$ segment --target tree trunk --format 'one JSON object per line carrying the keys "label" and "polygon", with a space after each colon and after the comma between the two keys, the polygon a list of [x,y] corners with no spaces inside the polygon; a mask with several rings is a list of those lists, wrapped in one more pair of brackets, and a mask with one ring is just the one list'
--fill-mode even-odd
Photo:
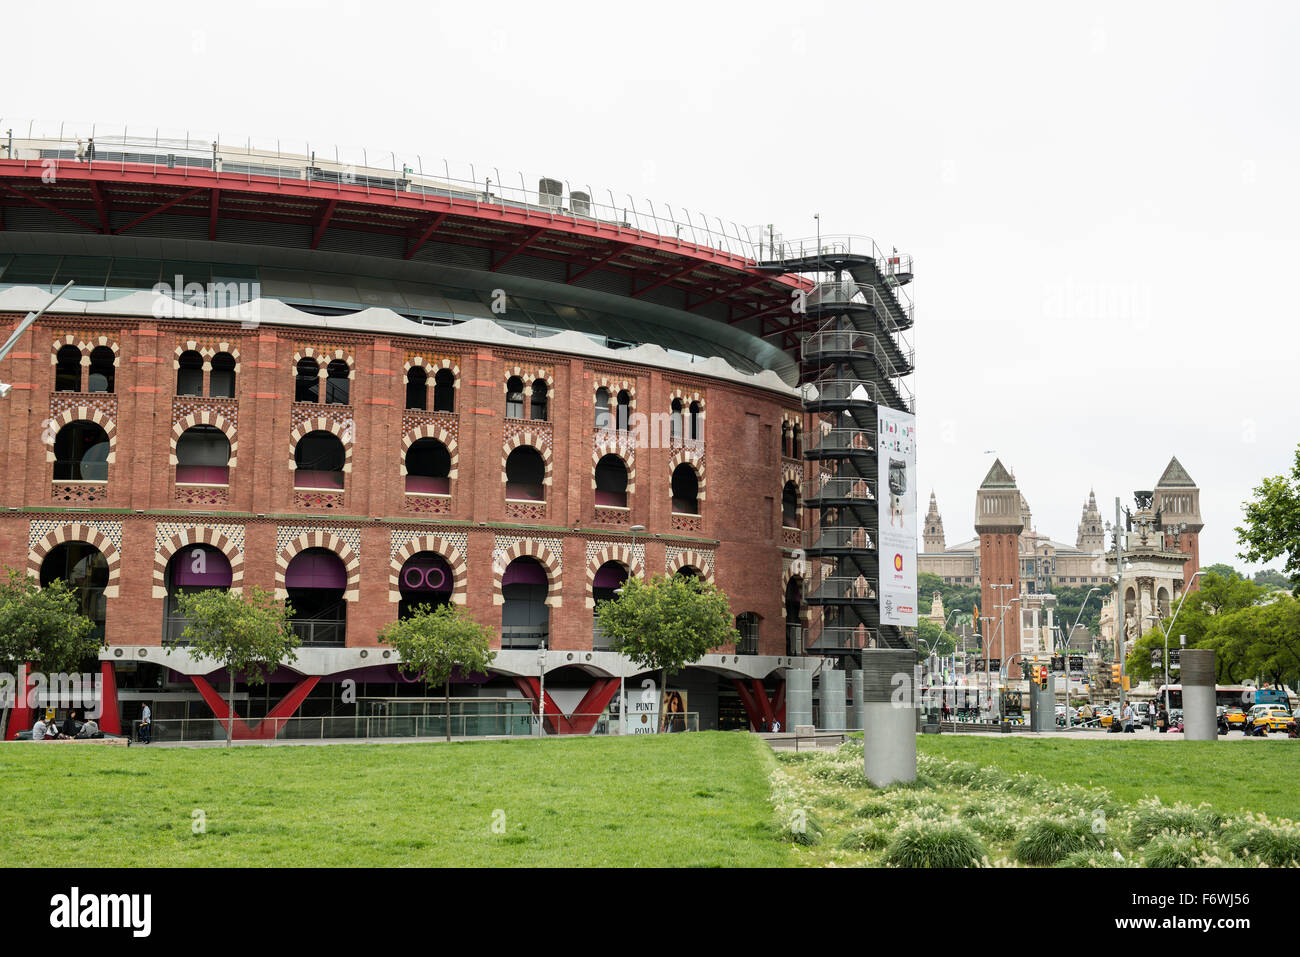
{"label": "tree trunk", "polygon": [[227,747],[232,747],[234,712],[234,697],[235,683],[234,670],[232,666],[229,670],[228,708],[227,731]]}
{"label": "tree trunk", "polygon": [[445,718],[446,724],[446,741],[450,743],[451,737],[450,692],[449,694],[450,684],[450,674],[444,683]]}

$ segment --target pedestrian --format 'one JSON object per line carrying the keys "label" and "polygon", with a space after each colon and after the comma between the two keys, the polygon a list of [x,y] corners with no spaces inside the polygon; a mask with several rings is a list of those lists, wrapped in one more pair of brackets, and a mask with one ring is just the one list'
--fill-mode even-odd
{"label": "pedestrian", "polygon": [[781,729],[781,724],[779,720],[774,719],[772,723],[772,733],[779,733]]}
{"label": "pedestrian", "polygon": [[1163,704],[1161,704],[1156,716],[1156,726],[1159,733],[1167,733],[1169,725],[1169,715],[1167,710]]}
{"label": "pedestrian", "polygon": [[1134,733],[1134,710],[1131,702],[1126,702],[1123,712],[1123,727],[1124,733]]}
{"label": "pedestrian", "polygon": [[74,155],[77,162],[84,162],[86,158],[86,145],[84,140],[78,137]]}
{"label": "pedestrian", "polygon": [[87,140],[86,155],[88,161],[93,162],[95,149],[93,136]]}
{"label": "pedestrian", "polygon": [[92,718],[88,718],[82,725],[76,736],[78,738],[85,739],[98,737],[102,737],[96,721]]}
{"label": "pedestrian", "polygon": [[764,716],[761,720],[759,729],[761,733],[767,733],[769,730],[769,724],[768,719]]}
{"label": "pedestrian", "polygon": [[144,744],[151,743],[151,709],[147,703],[143,705],[140,722],[139,731],[139,741]]}

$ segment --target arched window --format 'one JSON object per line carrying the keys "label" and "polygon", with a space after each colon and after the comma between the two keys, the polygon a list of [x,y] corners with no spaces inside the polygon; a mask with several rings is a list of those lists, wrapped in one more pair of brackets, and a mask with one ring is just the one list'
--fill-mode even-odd
{"label": "arched window", "polygon": [[108,562],[96,547],[82,541],[67,541],[53,548],[42,561],[39,574],[40,585],[45,588],[56,579],[63,580],[77,596],[79,611],[94,623],[93,637],[102,640],[106,621],[106,600],[104,594],[109,578]]}
{"label": "arched window", "polygon": [[179,549],[169,561],[166,573],[166,585],[167,593],[163,625],[163,639],[170,642],[182,640],[182,635],[191,620],[181,617],[177,595],[182,590],[187,594],[210,590],[228,590],[232,582],[232,571],[229,561],[223,553],[212,546],[204,544],[192,544]]}
{"label": "arched window", "polygon": [[[594,614],[598,616],[600,603],[618,599],[617,590],[621,588],[628,578],[628,570],[618,561],[609,561],[600,566],[595,575],[593,585]],[[612,648],[613,640],[600,629],[598,617],[593,625],[593,650],[606,650]]]}
{"label": "arched window", "polygon": [[415,410],[427,410],[427,375],[423,367],[415,366],[408,371],[406,379],[406,391],[405,408]]}
{"label": "arched window", "polygon": [[683,565],[674,572],[674,577],[692,578],[697,579],[701,577],[700,570],[694,566],[688,565]]}
{"label": "arched window", "polygon": [[176,395],[181,396],[203,396],[203,361],[201,356],[198,352],[191,350],[182,353],[178,360]]}
{"label": "arched window", "polygon": [[755,612],[743,612],[735,618],[735,626],[740,636],[735,647],[738,654],[758,654],[759,618]]}
{"label": "arched window", "polygon": [[596,429],[608,429],[611,425],[610,410],[609,412],[610,398],[609,392],[605,387],[597,388],[594,403],[595,420],[594,425]]}
{"label": "arched window", "polygon": [[453,589],[453,574],[448,562],[436,552],[424,551],[414,555],[404,564],[399,576],[399,590],[400,598],[398,612],[399,619],[409,618],[420,605],[427,605],[433,608],[450,603]]}
{"label": "arched window", "polygon": [[521,377],[513,376],[508,379],[506,390],[506,416],[513,418],[523,418],[523,383]]}
{"label": "arched window", "polygon": [[672,512],[686,514],[699,514],[698,497],[698,475],[692,466],[686,463],[682,463],[674,470],[671,480]]}
{"label": "arched window", "polygon": [[541,379],[537,379],[533,384],[530,405],[530,419],[540,421],[547,421],[547,408],[548,390],[547,383]]}
{"label": "arched window", "polygon": [[81,392],[81,352],[76,346],[69,344],[60,348],[56,355],[55,390],[63,392]]}
{"label": "arched window", "polygon": [[783,489],[782,500],[782,523],[784,527],[795,528],[800,528],[798,487],[794,481],[787,481]]}
{"label": "arched window", "polygon": [[502,580],[502,593],[503,601],[501,639],[503,648],[540,648],[546,646],[549,628],[549,609],[545,603],[548,593],[548,582],[544,566],[533,557],[520,557],[511,562],[504,572]]}
{"label": "arched window", "polygon": [[803,655],[802,617],[803,583],[801,576],[793,576],[787,585],[785,595],[785,616],[787,639],[787,654],[794,655]]}
{"label": "arched window", "polygon": [[343,468],[346,458],[344,445],[336,435],[323,429],[307,433],[298,443],[295,449],[295,466],[294,487],[300,489],[323,489],[336,490],[344,488],[344,475]]}
{"label": "arched window", "polygon": [[670,415],[670,437],[673,439],[680,439],[683,435],[683,405],[680,399],[674,399],[671,404]]}
{"label": "arched window", "polygon": [[790,426],[788,422],[783,422],[781,429],[781,455],[784,457],[790,457]]}
{"label": "arched window", "polygon": [[344,564],[337,554],[325,548],[310,548],[301,552],[291,560],[285,572],[285,588],[288,593],[288,602],[295,612],[291,617],[292,628],[304,646],[344,646],[346,639],[346,603],[344,599],[347,583],[347,573]]}
{"label": "arched window", "polygon": [[435,375],[434,384],[434,411],[445,412],[454,412],[454,389],[455,379],[453,373],[448,369],[442,369]]}
{"label": "arched window", "polygon": [[792,429],[792,444],[791,457],[798,458],[802,456],[801,434],[801,427],[796,423]]}
{"label": "arched window", "polygon": [[445,495],[449,494],[450,453],[444,443],[432,438],[421,438],[411,445],[407,452],[405,491],[412,493]]}
{"label": "arched window", "polygon": [[88,383],[88,393],[114,393],[115,379],[114,353],[112,349],[106,346],[100,346],[91,351]]}
{"label": "arched window", "polygon": [[230,354],[222,352],[212,358],[209,394],[213,397],[234,398],[235,394],[235,360]]}
{"label": "arched window", "polygon": [[319,366],[315,359],[307,357],[299,360],[296,367],[295,386],[295,402],[315,403],[319,401]]}
{"label": "arched window", "polygon": [[606,506],[627,507],[628,472],[625,464],[619,456],[612,454],[607,454],[600,459],[595,468],[595,476],[596,488],[594,494],[594,502],[597,507]]}
{"label": "arched window", "polygon": [[327,373],[325,403],[329,404],[348,405],[350,394],[350,369],[347,363],[341,359],[337,359],[330,362],[327,368]]}
{"label": "arched window", "polygon": [[534,501],[545,501],[544,479],[545,475],[545,465],[540,453],[532,446],[519,446],[513,450],[507,458],[506,469],[507,482],[506,487],[506,497],[510,499]]}
{"label": "arched window", "polygon": [[55,437],[54,448],[55,459],[53,477],[55,481],[107,481],[109,441],[106,431],[94,422],[79,420],[65,425]]}
{"label": "arched window", "polygon": [[225,434],[213,426],[199,425],[187,429],[177,440],[176,454],[177,458],[176,477],[177,484],[227,485],[229,481],[229,470],[230,444]]}
{"label": "arched window", "polygon": [[691,440],[700,440],[702,437],[702,412],[699,402],[691,402],[689,408],[689,423],[690,431],[689,435]]}
{"label": "arched window", "polygon": [[630,420],[630,394],[625,390],[620,390],[617,396],[616,417],[616,427],[618,431],[628,431]]}

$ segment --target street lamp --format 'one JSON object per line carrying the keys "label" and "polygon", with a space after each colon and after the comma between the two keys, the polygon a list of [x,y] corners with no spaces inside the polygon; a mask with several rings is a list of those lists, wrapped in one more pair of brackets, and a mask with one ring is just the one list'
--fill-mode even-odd
{"label": "street lamp", "polygon": [[[1183,594],[1167,629],[1162,623],[1161,629],[1164,640],[1165,651],[1164,656],[1165,692],[1165,702],[1166,712],[1169,708],[1169,670],[1168,647],[1168,633],[1175,623],[1182,606],[1190,592],[1190,585],[1203,573],[1199,569],[1191,576],[1183,590]],[[1161,621],[1158,616],[1150,615],[1146,618]]]}
{"label": "street lamp", "polygon": [[1093,593],[1100,590],[1096,587],[1089,589],[1080,608],[1075,622],[1066,638],[1062,651],[1065,662],[1064,674],[1065,684],[1065,728],[1070,728],[1070,681],[1069,658],[1069,642],[1078,626],[1087,603]]}

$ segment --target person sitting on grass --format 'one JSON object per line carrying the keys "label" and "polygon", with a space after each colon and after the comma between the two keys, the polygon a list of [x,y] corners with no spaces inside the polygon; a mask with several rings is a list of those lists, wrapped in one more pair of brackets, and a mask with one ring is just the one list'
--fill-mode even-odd
{"label": "person sitting on grass", "polygon": [[69,736],[59,733],[56,725],[51,722],[47,722],[45,718],[41,716],[33,726],[32,733],[32,741],[67,739]]}
{"label": "person sitting on grass", "polygon": [[102,736],[97,723],[93,718],[88,717],[81,727],[76,736],[79,739],[86,739],[100,737]]}

